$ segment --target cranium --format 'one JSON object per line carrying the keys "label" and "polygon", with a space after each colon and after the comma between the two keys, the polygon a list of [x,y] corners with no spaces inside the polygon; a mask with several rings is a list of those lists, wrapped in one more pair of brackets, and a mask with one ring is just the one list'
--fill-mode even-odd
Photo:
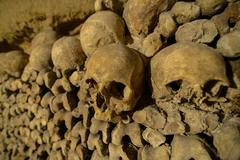
{"label": "cranium", "polygon": [[15,50],[17,51],[12,51],[4,53],[0,53],[0,74],[6,73],[11,75],[17,77],[21,75],[22,71],[27,63],[28,63],[28,55],[24,54],[23,52],[19,51]]}
{"label": "cranium", "polygon": [[50,44],[41,44],[32,49],[29,59],[29,62],[24,69],[24,71],[22,75],[22,80],[24,81],[28,80],[31,76],[33,72],[35,72],[46,71],[52,68],[51,53],[52,45]]}
{"label": "cranium", "polygon": [[223,86],[229,86],[228,79],[226,75],[225,63],[223,57],[217,52],[213,49],[207,46],[202,44],[190,43],[176,43],[164,49],[159,52],[152,58],[151,63],[151,78],[153,90],[153,94],[156,100],[163,100],[174,99],[178,102],[194,100],[194,102],[200,102],[203,98],[210,97],[217,97],[220,93]]}
{"label": "cranium", "polygon": [[79,68],[84,65],[85,59],[86,57],[84,53],[83,52],[80,41],[77,38],[68,36],[70,37],[63,37],[56,41],[53,45],[51,55],[54,66],[57,69],[64,73],[66,71],[75,69]]}
{"label": "cranium", "polygon": [[97,49],[87,62],[86,67],[86,73],[84,77],[83,82],[85,84],[87,92],[93,105],[95,112],[95,118],[102,120],[116,122],[114,121],[119,121],[120,117],[119,114],[123,111],[128,111],[133,109],[136,103],[141,96],[143,80],[144,72],[144,65],[142,60],[138,53],[123,45],[117,44],[111,44],[98,49]]}
{"label": "cranium", "polygon": [[125,30],[125,26],[124,22],[120,16],[111,11],[99,11],[89,17],[83,25],[80,32],[80,38],[81,44],[86,55],[88,56],[92,54],[97,48],[108,44],[115,43],[123,43],[124,41]]}
{"label": "cranium", "polygon": [[36,47],[37,46],[44,44],[52,44],[56,41],[58,37],[57,38],[57,33],[51,29],[48,29],[44,30],[39,33],[32,39],[31,43],[31,47],[32,49]]}

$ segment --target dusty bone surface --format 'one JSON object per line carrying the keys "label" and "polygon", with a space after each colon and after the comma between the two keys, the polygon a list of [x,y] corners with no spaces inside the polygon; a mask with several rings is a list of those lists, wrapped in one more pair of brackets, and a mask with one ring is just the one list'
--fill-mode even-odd
{"label": "dusty bone surface", "polygon": [[197,0],[187,1],[165,0],[111,0],[73,1],[47,2],[44,8],[43,3],[37,0],[34,4],[30,1],[20,2],[14,0],[10,2],[5,1],[0,4],[0,20],[4,23],[0,27],[0,159],[9,160],[39,159],[94,160],[156,160],[163,159],[190,160],[194,159],[207,160],[215,159],[224,160],[239,160],[240,140],[240,53],[239,49],[240,3],[236,0]]}

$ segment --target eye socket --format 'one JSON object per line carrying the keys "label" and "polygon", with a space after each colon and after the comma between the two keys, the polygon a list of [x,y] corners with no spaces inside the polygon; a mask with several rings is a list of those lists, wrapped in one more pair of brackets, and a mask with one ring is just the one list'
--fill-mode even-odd
{"label": "eye socket", "polygon": [[179,91],[181,87],[182,83],[182,80],[178,80],[174,81],[166,85],[166,86],[170,91],[175,92]]}
{"label": "eye socket", "polygon": [[97,84],[97,82],[93,79],[88,79],[87,78],[86,83],[90,85],[89,87],[91,88],[96,86]]}
{"label": "eye socket", "polygon": [[203,90],[207,92],[211,92],[211,91],[213,88],[218,82],[218,80],[211,80],[207,81],[204,85]]}
{"label": "eye socket", "polygon": [[111,95],[112,96],[118,99],[123,99],[124,95],[124,91],[125,85],[121,83],[113,81],[109,84],[108,89],[108,90]]}

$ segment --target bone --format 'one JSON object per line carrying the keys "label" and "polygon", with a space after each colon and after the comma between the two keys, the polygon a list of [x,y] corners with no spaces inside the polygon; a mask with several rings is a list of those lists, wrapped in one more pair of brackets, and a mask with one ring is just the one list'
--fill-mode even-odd
{"label": "bone", "polygon": [[36,79],[36,83],[40,86],[43,86],[44,84],[44,76],[46,72],[47,71],[43,70],[39,72]]}
{"label": "bone", "polygon": [[70,77],[69,78],[69,82],[70,80],[71,84],[77,87],[80,87],[81,80],[83,79],[84,73],[83,71],[75,71],[75,73],[74,71]]}
{"label": "bone", "polygon": [[240,124],[240,118],[238,117],[235,117],[228,119],[223,122],[222,126],[221,126],[214,132],[213,139],[214,146],[216,147],[218,152],[221,159],[227,159],[231,160],[238,159],[240,158],[239,148],[240,150],[240,132],[239,128]]}
{"label": "bone", "polygon": [[109,159],[114,160],[120,159],[125,160],[137,160],[137,148],[131,144],[121,145],[115,145],[111,143],[110,142],[108,149],[109,147]]}
{"label": "bone", "polygon": [[67,156],[67,160],[79,160],[80,158],[75,151],[71,150],[69,150]]}
{"label": "bone", "polygon": [[41,134],[38,130],[35,130],[31,131],[30,137],[34,140],[32,141],[34,141],[39,144],[42,144],[42,138]]}
{"label": "bone", "polygon": [[172,14],[169,12],[164,12],[159,15],[159,20],[157,25],[154,30],[154,32],[157,32],[164,36],[166,38],[168,38],[173,36],[177,29],[177,25],[174,19],[173,18]]}
{"label": "bone", "polygon": [[43,143],[48,144],[50,144],[50,135],[48,131],[46,129],[43,133],[42,139]]}
{"label": "bone", "polygon": [[233,76],[233,80],[235,84],[238,89],[240,88],[240,69],[239,71],[240,63],[240,59],[235,59],[237,60],[229,60],[230,65],[231,65]]}
{"label": "bone", "polygon": [[76,148],[76,152],[78,155],[80,159],[86,159],[87,155],[88,156],[87,152],[88,150],[82,146],[80,145],[79,144]]}
{"label": "bone", "polygon": [[240,40],[240,31],[236,30],[236,31],[231,32],[227,34],[226,34],[219,39],[217,43],[217,48],[223,56],[230,58],[233,58],[240,57],[240,44],[238,43]]}
{"label": "bone", "polygon": [[64,121],[65,125],[67,128],[68,129],[70,130],[72,127],[72,116],[71,112],[67,112],[63,110],[60,110],[54,114],[53,121],[54,124],[58,124],[59,121]]}
{"label": "bone", "polygon": [[147,127],[149,127],[155,129],[160,129],[164,128],[166,122],[166,118],[165,114],[157,109],[156,106],[148,106],[142,110],[138,111],[136,111],[133,115],[133,120],[138,123],[142,124]]}
{"label": "bone", "polygon": [[[84,53],[83,52],[80,42],[77,38],[68,36],[58,39],[53,45],[52,51],[51,55],[54,66],[55,67],[58,69],[63,73],[68,70],[73,70],[81,67],[84,63],[86,57]],[[66,58],[61,58],[64,57]]]}
{"label": "bone", "polygon": [[162,145],[158,147],[152,147],[147,145],[145,146],[139,150],[138,157],[139,160],[160,160],[158,159],[165,160],[170,160],[171,155],[171,151],[170,147],[166,145]]}
{"label": "bone", "polygon": [[41,100],[49,101],[50,103],[50,108],[52,112],[56,112],[62,108],[63,108],[67,111],[70,111],[77,107],[77,101],[74,97],[75,94],[74,93],[67,92],[60,94],[58,94],[58,95],[54,97],[51,94],[45,95],[50,97],[43,97],[45,98]]}
{"label": "bone", "polygon": [[123,10],[124,1],[108,0],[96,0],[94,4],[95,11],[98,11],[107,10],[105,9],[113,11],[116,13],[120,14],[124,11]]}
{"label": "bone", "polygon": [[87,105],[83,104],[80,102],[79,101],[78,105],[72,112],[73,117],[78,118],[82,118],[83,120],[83,124],[85,128],[89,128],[91,123],[91,119],[93,116],[93,108],[92,108]]}
{"label": "bone", "polygon": [[54,98],[53,94],[51,92],[47,92],[46,95],[45,93],[41,100],[40,104],[42,105],[40,106],[46,107],[51,106],[49,105],[53,102],[52,101]]}
{"label": "bone", "polygon": [[59,128],[55,126],[54,122],[53,121],[49,121],[47,125],[47,129],[51,138],[51,140],[50,138],[51,143],[59,141],[61,138],[59,134],[58,135]]}
{"label": "bone", "polygon": [[79,123],[76,123],[73,127],[71,131],[71,136],[75,138],[76,138],[80,137],[81,143],[80,142],[81,146],[85,147],[87,146],[87,142],[89,134],[89,130],[83,126],[82,122],[77,122]]}
{"label": "bone", "polygon": [[43,118],[35,118],[32,120],[31,121],[29,124],[29,128],[31,129],[35,129],[36,127],[37,130],[41,130],[43,126],[44,128],[47,124],[47,120]]}
{"label": "bone", "polygon": [[238,14],[239,16],[240,10],[240,2],[237,1],[233,3],[228,3],[228,4],[224,11],[221,13],[212,17],[211,19],[212,19],[218,29],[219,32],[221,36],[229,32],[230,32],[230,26],[228,25],[236,23],[239,19]]}
{"label": "bone", "polygon": [[211,43],[215,38],[218,34],[218,33],[217,29],[215,25],[212,21],[205,19],[199,19],[201,20],[197,20],[187,23],[186,23],[179,27],[176,33],[176,39],[178,42],[182,42],[186,41],[202,43]]}
{"label": "bone", "polygon": [[147,57],[151,57],[157,53],[157,51],[159,51],[163,46],[162,40],[161,39],[161,35],[158,33],[152,32],[154,33],[149,34],[143,41],[142,48],[142,53]]}
{"label": "bone", "polygon": [[200,111],[188,108],[180,108],[181,110],[184,114],[184,121],[188,126],[189,131],[188,132],[192,134],[202,133],[202,132],[206,131],[211,134],[218,126],[220,122],[219,121],[219,117],[217,114],[205,112],[204,111]]}
{"label": "bone", "polygon": [[19,106],[19,104],[23,104],[27,102],[28,96],[29,95],[22,93],[20,93],[16,95],[16,102]]}
{"label": "bone", "polygon": [[80,39],[82,47],[85,53],[88,57],[92,55],[97,48],[110,44],[114,43],[118,43],[123,44],[125,40],[124,33],[125,35],[125,27],[124,22],[120,16],[119,16],[115,13],[111,11],[99,11],[92,15],[86,20],[81,29],[80,35]]}
{"label": "bone", "polygon": [[30,91],[32,92],[28,93],[30,96],[35,96],[36,94],[36,96],[40,94],[41,92],[42,91],[40,86],[36,83],[32,83],[31,86]]}
{"label": "bone", "polygon": [[51,29],[48,29],[44,30],[40,32],[32,39],[31,44],[31,49],[33,49],[38,46],[40,45],[47,44],[52,44],[56,41],[58,37],[57,38],[57,33]]}
{"label": "bone", "polygon": [[58,111],[63,108],[62,101],[62,95],[64,94],[59,94],[59,95],[51,97],[49,98],[51,98],[50,101],[49,106],[52,113],[56,113]]}
{"label": "bone", "polygon": [[196,19],[200,16],[200,7],[195,4],[196,3],[190,2],[178,1],[180,2],[176,2],[172,8],[171,11],[172,14],[178,24],[181,24],[192,21]]}
{"label": "bone", "polygon": [[51,153],[49,155],[49,160],[55,160],[55,159],[59,160],[63,160],[63,155],[62,157],[61,151],[51,151]]}
{"label": "bone", "polygon": [[143,132],[142,135],[144,140],[151,144],[153,147],[154,148],[159,146],[164,143],[166,139],[165,136],[162,135],[162,133],[156,130],[154,130],[150,128],[146,128]]}
{"label": "bone", "polygon": [[196,4],[201,8],[201,11],[202,15],[207,16],[211,16],[217,13],[223,9],[226,4],[226,0],[196,0]]}
{"label": "bone", "polygon": [[66,154],[67,146],[67,142],[64,138],[64,140],[61,140],[53,143],[52,148],[53,152],[54,151],[60,150],[63,156],[66,156],[67,152]]}
{"label": "bone", "polygon": [[112,143],[116,145],[121,145],[123,142],[123,138],[124,136],[128,136],[131,140],[131,141],[134,145],[138,147],[142,147],[143,146],[141,133],[141,129],[139,125],[140,124],[135,123],[135,122],[127,124],[123,124],[122,122],[119,122],[115,128],[113,129],[112,134]]}
{"label": "bone", "polygon": [[108,144],[110,140],[111,136],[110,138],[111,134],[111,126],[109,122],[101,121],[94,118],[92,118],[91,121],[90,132],[93,134],[98,134],[100,131],[102,135],[102,139],[105,144]]}
{"label": "bone", "polygon": [[165,112],[167,116],[167,120],[165,125],[163,129],[161,131],[164,135],[181,134],[185,133],[186,129],[186,125],[185,124],[182,120],[182,117],[180,112],[176,106],[170,103],[160,103],[157,105],[161,106],[165,106],[163,107],[162,108],[164,112]]}
{"label": "bone", "polygon": [[210,154],[208,150],[205,145],[205,142],[197,137],[195,136],[187,136],[175,135],[171,145],[172,145],[172,151],[171,158],[172,160],[183,159],[191,159],[191,158],[195,159],[199,159],[210,160],[212,159]]}
{"label": "bone", "polygon": [[51,89],[57,79],[57,77],[55,73],[51,71],[47,72],[46,72],[43,77],[44,83],[45,86],[49,89]]}
{"label": "bone", "polygon": [[32,74],[30,73],[33,71],[38,71],[51,69],[51,52],[52,46],[48,44],[42,44],[44,45],[39,45],[34,48],[31,52],[31,54],[29,58],[29,62],[25,68],[23,73],[22,78],[24,81],[28,79],[30,77],[26,75]]}
{"label": "bone", "polygon": [[20,89],[22,88],[23,84],[21,80],[17,79],[10,79],[6,82],[6,86],[5,86],[7,90],[9,90],[13,92],[15,92]]}
{"label": "bone", "polygon": [[[94,117],[100,120],[109,121],[117,123],[121,120],[120,112],[127,111],[131,111],[135,106],[142,93],[142,89],[144,72],[144,66],[143,61],[141,57],[138,53],[131,49],[123,45],[117,44],[111,44],[100,48],[98,48],[94,54],[90,57],[86,65],[86,73],[84,77],[82,89],[80,91],[83,96],[80,95],[80,101],[84,102],[88,101],[87,98],[91,99],[93,104],[91,105],[94,107],[95,113]],[[116,61],[111,61],[107,65],[104,63],[110,59],[119,59]],[[122,71],[120,76],[119,71]],[[106,52],[110,50],[113,52]]]}
{"label": "bone", "polygon": [[142,1],[134,0],[129,0],[125,5],[124,7],[123,16],[129,30],[129,31],[133,37],[145,37],[153,30],[155,25],[156,25],[154,20],[157,19],[157,18],[160,13],[168,8],[170,4],[170,1],[162,0],[150,1],[152,0],[140,0]]}
{"label": "bone", "polygon": [[[153,93],[154,97],[158,100],[164,99],[168,102],[171,98],[173,103],[179,104],[183,101],[191,101],[197,104],[201,103],[201,97],[203,98],[205,93],[207,96],[205,97],[214,97],[221,92],[220,88],[224,86],[228,87],[230,85],[229,80],[226,74],[226,65],[224,60],[220,53],[208,46],[207,45],[188,42],[180,42],[165,48],[159,52],[152,58],[151,63],[151,73],[152,77]],[[202,63],[211,65],[211,70],[209,70],[209,67],[202,66]],[[214,85],[210,87],[210,82],[216,80],[218,81]],[[166,56],[168,63],[161,63],[162,60],[166,61]],[[174,58],[171,60],[170,56],[174,54]],[[192,55],[184,58],[187,54]],[[179,69],[184,65],[184,69]],[[202,68],[200,73],[198,68]],[[164,84],[160,82],[164,80]],[[178,61],[175,60],[177,56]],[[194,53],[197,56],[193,56]],[[159,69],[163,67],[165,69]],[[182,74],[185,76],[179,76]],[[195,95],[195,99],[193,95]]]}
{"label": "bone", "polygon": [[91,155],[91,160],[109,160],[109,157],[107,156],[100,156],[97,151],[98,150],[94,150],[92,156]]}
{"label": "bone", "polygon": [[30,95],[28,98],[28,104],[32,105],[37,104],[41,101],[41,99],[40,95]]}
{"label": "bone", "polygon": [[[17,41],[24,44],[19,45],[5,40],[0,42],[0,79],[0,159],[53,159],[65,159],[70,160],[89,159],[103,160],[108,159],[115,160],[122,159],[126,160],[185,159],[228,159],[232,160],[239,159],[239,112],[240,84],[238,43],[239,21],[239,0],[186,0],[182,1],[170,0],[98,0],[90,2],[96,10],[84,21],[77,19],[70,22],[67,16],[60,25],[48,24],[52,19],[47,20],[47,24],[55,28],[59,34],[65,36],[61,38],[51,29],[44,29],[37,34],[38,29],[28,30],[29,23],[19,23],[19,27],[24,26],[26,32],[11,33]],[[41,26],[43,16],[32,20]],[[53,22],[58,22],[61,18],[56,17]],[[22,49],[30,55],[23,54]],[[28,43],[32,38],[31,47]],[[127,22],[125,27],[123,19]]]}
{"label": "bone", "polygon": [[87,142],[88,149],[93,150],[97,149],[96,150],[97,152],[101,157],[102,155],[102,157],[107,155],[108,152],[107,145],[103,143],[99,134],[91,134],[90,132]]}
{"label": "bone", "polygon": [[77,107],[78,100],[77,100],[75,96],[76,96],[75,93],[71,93],[65,92],[67,93],[63,94],[62,98],[63,106],[66,111],[71,111],[75,108]]}
{"label": "bone", "polygon": [[58,79],[56,80],[52,86],[51,90],[54,95],[56,96],[62,93],[68,92],[72,91],[72,87],[69,81],[66,77],[62,77],[64,78]]}
{"label": "bone", "polygon": [[28,61],[28,55],[27,55],[20,51],[14,50],[16,51],[12,51],[3,53],[0,54],[0,73],[6,73],[12,76],[19,77],[20,77],[23,70],[26,65],[27,65]]}

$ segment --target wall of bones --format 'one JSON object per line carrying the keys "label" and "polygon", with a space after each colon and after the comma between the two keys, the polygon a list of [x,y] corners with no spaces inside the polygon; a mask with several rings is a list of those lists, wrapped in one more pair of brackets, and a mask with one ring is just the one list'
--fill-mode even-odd
{"label": "wall of bones", "polygon": [[240,0],[99,0],[71,0],[49,1],[44,5],[40,0],[21,2],[17,0],[0,2],[0,21],[5,22],[0,29],[0,160],[7,160],[125,160],[240,160]]}

